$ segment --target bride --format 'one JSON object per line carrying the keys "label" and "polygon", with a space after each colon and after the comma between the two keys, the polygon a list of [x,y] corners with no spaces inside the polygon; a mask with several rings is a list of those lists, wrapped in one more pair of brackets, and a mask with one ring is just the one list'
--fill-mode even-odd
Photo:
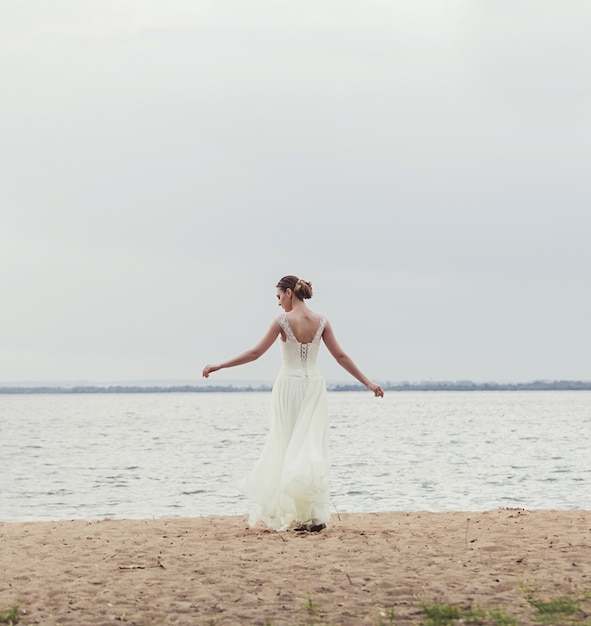
{"label": "bride", "polygon": [[328,320],[308,307],[305,301],[313,296],[311,283],[290,275],[282,278],[276,286],[278,303],[284,312],[275,319],[259,343],[239,356],[217,364],[207,364],[203,370],[205,379],[213,372],[254,361],[266,352],[279,336],[282,360],[281,368],[273,386],[270,428],[261,456],[251,472],[241,484],[241,490],[253,504],[249,520],[251,527],[260,522],[276,530],[320,531],[326,527],[330,517],[330,506],[328,491],[329,456],[328,451],[328,419],[327,396],[325,382],[317,367],[317,356],[321,340],[340,365],[378,397],[384,397],[383,388],[366,377],[339,345]]}

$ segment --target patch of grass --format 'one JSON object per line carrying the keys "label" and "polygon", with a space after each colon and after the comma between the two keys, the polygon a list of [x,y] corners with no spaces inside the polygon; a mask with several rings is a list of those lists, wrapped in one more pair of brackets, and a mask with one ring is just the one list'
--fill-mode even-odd
{"label": "patch of grass", "polygon": [[562,596],[564,597],[557,597],[546,601],[537,599],[529,599],[529,603],[537,610],[540,615],[553,615],[558,613],[567,614],[572,614],[581,609],[581,600],[574,597]]}
{"label": "patch of grass", "polygon": [[314,613],[317,609],[317,607],[313,601],[311,596],[308,596],[307,601],[305,605],[305,610],[310,614]]}
{"label": "patch of grass", "polygon": [[2,624],[13,625],[18,623],[20,618],[19,613],[19,605],[16,605],[11,608],[6,610],[0,610],[0,623]]}
{"label": "patch of grass", "polygon": [[570,595],[563,595],[545,599],[539,598],[539,590],[535,587],[523,583],[521,587],[526,596],[528,602],[536,611],[535,619],[539,622],[544,623],[581,623],[581,616],[583,604],[590,599],[591,595],[587,592],[580,592]]}
{"label": "patch of grass", "polygon": [[422,606],[423,615],[425,616],[425,625],[432,626],[444,626],[450,624],[461,618],[461,612],[459,607],[452,605],[443,603],[439,604],[429,604],[423,603]]}
{"label": "patch of grass", "polygon": [[516,626],[518,621],[514,618],[508,615],[503,611],[499,609],[493,609],[488,611],[488,616],[493,622],[497,626]]}
{"label": "patch of grass", "polygon": [[427,604],[423,603],[422,608],[424,617],[423,626],[450,626],[456,624],[462,624],[506,626],[517,626],[517,621],[503,611],[498,609],[490,609],[486,610],[476,606],[465,609],[457,606],[443,603],[439,604]]}
{"label": "patch of grass", "polygon": [[466,623],[473,624],[483,624],[487,623],[488,615],[487,611],[476,606],[477,607],[471,607],[462,611],[461,620]]}
{"label": "patch of grass", "polygon": [[580,595],[575,596],[560,596],[544,600],[532,597],[528,598],[529,604],[537,610],[536,620],[541,622],[548,623],[554,623],[557,621],[562,621],[571,622],[577,618],[581,612],[585,597]]}

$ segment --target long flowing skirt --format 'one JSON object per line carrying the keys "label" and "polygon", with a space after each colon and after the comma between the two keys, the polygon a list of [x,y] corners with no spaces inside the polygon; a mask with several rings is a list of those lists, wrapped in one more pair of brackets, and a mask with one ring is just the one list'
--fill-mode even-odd
{"label": "long flowing skirt", "polygon": [[304,377],[300,376],[280,375],[273,385],[270,429],[260,457],[249,476],[241,483],[241,490],[253,504],[249,520],[251,527],[260,521],[277,530],[286,530],[311,522],[318,524],[327,523],[330,517],[330,502],[328,492],[328,477],[330,465],[328,449],[328,413],[326,388],[324,380],[321,376]]}

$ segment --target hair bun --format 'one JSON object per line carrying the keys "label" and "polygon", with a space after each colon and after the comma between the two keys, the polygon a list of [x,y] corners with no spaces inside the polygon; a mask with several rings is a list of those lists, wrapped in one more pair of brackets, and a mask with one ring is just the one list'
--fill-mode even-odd
{"label": "hair bun", "polygon": [[300,278],[297,281],[294,290],[295,295],[301,299],[310,299],[313,294],[312,283],[304,280]]}
{"label": "hair bun", "polygon": [[281,278],[276,287],[281,289],[284,293],[287,289],[291,289],[296,296],[297,297],[302,300],[311,298],[313,294],[312,287],[312,283],[299,278],[293,275],[288,275]]}

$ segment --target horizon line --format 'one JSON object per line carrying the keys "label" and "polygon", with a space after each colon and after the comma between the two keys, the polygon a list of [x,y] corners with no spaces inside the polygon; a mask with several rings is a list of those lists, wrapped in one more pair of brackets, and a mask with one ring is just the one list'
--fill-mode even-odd
{"label": "horizon line", "polygon": [[[0,391],[1,395],[68,393],[155,393],[188,392],[202,393],[213,392],[267,392],[272,390],[272,383],[261,381],[217,381],[213,384],[200,381],[198,385],[193,382],[184,384],[180,382],[172,383],[140,381],[125,383],[99,383],[63,381],[59,382],[15,382],[9,383],[0,382]],[[469,380],[448,380],[386,382],[381,385],[387,391],[544,391],[591,390],[591,381],[538,379],[526,382],[476,382]],[[326,382],[327,391],[343,392],[364,390],[365,386],[356,382]]]}

